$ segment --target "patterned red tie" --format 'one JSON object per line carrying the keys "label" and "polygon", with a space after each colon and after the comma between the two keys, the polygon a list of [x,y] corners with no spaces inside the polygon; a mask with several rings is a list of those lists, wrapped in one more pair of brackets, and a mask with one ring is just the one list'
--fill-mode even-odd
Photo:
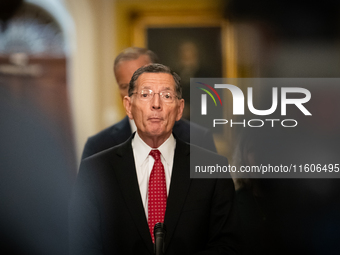
{"label": "patterned red tie", "polygon": [[150,176],[149,182],[148,193],[148,222],[150,233],[154,243],[154,238],[153,231],[154,227],[157,222],[164,222],[164,217],[166,209],[167,194],[166,183],[164,168],[160,158],[160,150],[151,150],[150,154],[155,160]]}

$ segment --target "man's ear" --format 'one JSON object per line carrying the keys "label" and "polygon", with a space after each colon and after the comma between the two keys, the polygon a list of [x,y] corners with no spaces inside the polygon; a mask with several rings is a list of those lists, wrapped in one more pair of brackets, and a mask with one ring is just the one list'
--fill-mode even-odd
{"label": "man's ear", "polygon": [[180,99],[179,102],[178,115],[177,113],[176,121],[179,121],[182,117],[183,112],[185,103],[184,99]]}
{"label": "man's ear", "polygon": [[132,105],[131,98],[127,96],[125,96],[123,100],[123,104],[125,108],[127,116],[130,118],[128,119],[133,119],[133,116],[131,112]]}

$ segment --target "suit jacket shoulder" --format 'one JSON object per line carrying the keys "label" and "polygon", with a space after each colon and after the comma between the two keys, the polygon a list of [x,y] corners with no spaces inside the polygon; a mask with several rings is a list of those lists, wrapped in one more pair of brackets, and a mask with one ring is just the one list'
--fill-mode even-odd
{"label": "suit jacket shoulder", "polygon": [[[148,227],[142,202],[136,173],[132,148],[130,139],[121,144],[103,151],[84,159],[81,163],[70,204],[70,227],[69,229],[71,254],[153,254],[153,249],[151,237],[149,233]],[[130,238],[133,242],[134,246],[128,245]]]}
{"label": "suit jacket shoulder", "polygon": [[127,116],[119,122],[101,131],[95,135],[89,137],[85,145],[82,155],[82,159],[86,158],[92,155],[122,143],[126,141],[131,135],[131,129],[128,117]]}

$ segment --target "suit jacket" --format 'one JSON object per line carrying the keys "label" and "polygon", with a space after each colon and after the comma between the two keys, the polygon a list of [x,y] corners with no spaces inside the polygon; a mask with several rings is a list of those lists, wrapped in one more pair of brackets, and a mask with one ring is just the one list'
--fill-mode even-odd
{"label": "suit jacket", "polygon": [[[127,115],[125,118],[116,124],[105,129],[93,136],[88,139],[85,145],[82,155],[82,159],[86,158],[94,154],[117,145],[122,143],[126,141],[131,135],[131,129],[129,119]],[[216,148],[214,142],[212,134],[209,130],[194,123],[190,122],[186,120],[180,120],[175,123],[173,130],[175,136],[184,141],[190,143],[190,140],[196,145],[203,148],[216,152]]]}
{"label": "suit jacket", "polygon": [[[124,143],[92,156],[82,161],[70,205],[70,236],[71,254],[145,254],[152,255],[154,249],[147,222],[138,184],[132,147],[130,138]],[[167,232],[165,239],[165,254],[192,254],[202,251],[198,254],[237,254],[237,217],[234,199],[234,186],[231,178],[223,179],[190,179],[190,153],[196,153],[216,164],[227,165],[227,159],[219,155],[176,139],[176,145],[172,175],[164,222],[166,226]]]}

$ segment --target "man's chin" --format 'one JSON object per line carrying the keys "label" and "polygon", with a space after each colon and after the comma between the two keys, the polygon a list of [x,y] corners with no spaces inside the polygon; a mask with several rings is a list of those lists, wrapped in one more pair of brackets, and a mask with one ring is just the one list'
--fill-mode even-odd
{"label": "man's chin", "polygon": [[160,130],[151,130],[147,132],[149,137],[159,137],[165,135],[163,134],[165,133]]}
{"label": "man's chin", "polygon": [[147,132],[151,134],[158,134],[164,132],[164,127],[161,122],[150,122],[146,127]]}
{"label": "man's chin", "polygon": [[168,135],[172,132],[168,132],[163,129],[149,129],[151,130],[147,130],[146,135],[147,133],[147,136],[151,138],[153,137],[155,138],[159,137],[163,137],[170,136]]}
{"label": "man's chin", "polygon": [[170,135],[172,131],[172,129],[168,130],[165,126],[164,123],[158,122],[160,123],[150,123],[149,121],[148,125],[144,126],[144,128],[143,132],[146,136],[150,138],[155,137],[165,137]]}

